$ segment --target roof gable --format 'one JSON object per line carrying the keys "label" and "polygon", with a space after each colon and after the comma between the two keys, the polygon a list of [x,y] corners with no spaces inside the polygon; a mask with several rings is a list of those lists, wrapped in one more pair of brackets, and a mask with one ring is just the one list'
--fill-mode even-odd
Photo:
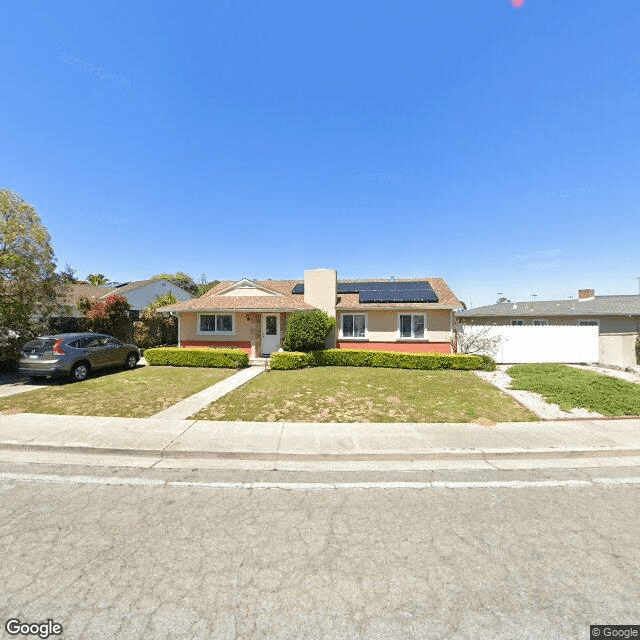
{"label": "roof gable", "polygon": [[245,278],[227,286],[221,290],[216,291],[212,296],[235,296],[239,297],[258,296],[277,296],[282,294],[259,283]]}

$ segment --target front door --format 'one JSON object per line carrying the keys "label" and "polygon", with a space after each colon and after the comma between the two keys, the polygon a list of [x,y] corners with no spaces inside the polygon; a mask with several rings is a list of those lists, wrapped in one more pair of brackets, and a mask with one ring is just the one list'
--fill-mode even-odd
{"label": "front door", "polygon": [[261,334],[262,340],[262,354],[267,355],[279,349],[280,345],[280,319],[279,314],[262,314],[262,330]]}

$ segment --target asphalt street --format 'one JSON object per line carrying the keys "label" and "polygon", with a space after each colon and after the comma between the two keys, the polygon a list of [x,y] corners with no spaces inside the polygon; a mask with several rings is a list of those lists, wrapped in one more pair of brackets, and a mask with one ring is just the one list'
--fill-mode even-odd
{"label": "asphalt street", "polygon": [[63,625],[62,638],[85,639],[314,638],[589,638],[589,624],[640,623],[640,467],[561,470],[380,472],[352,473],[135,469],[0,463],[0,586],[2,627],[8,618],[35,623],[49,619]]}

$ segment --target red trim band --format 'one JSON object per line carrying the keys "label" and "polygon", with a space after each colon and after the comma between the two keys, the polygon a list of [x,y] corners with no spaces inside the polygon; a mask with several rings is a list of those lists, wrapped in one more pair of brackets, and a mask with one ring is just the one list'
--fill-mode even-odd
{"label": "red trim band", "polygon": [[449,354],[453,353],[451,343],[447,342],[366,342],[338,340],[335,348],[342,349],[370,350],[381,351],[387,351],[413,353],[444,353]]}

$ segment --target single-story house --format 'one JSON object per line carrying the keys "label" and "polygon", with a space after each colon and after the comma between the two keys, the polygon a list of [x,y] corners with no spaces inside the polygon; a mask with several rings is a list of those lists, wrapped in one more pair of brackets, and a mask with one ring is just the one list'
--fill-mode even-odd
{"label": "single-story house", "polygon": [[83,316],[76,307],[79,299],[85,297],[92,301],[103,300],[113,294],[125,297],[129,303],[133,312],[140,312],[159,297],[172,293],[178,301],[185,301],[191,299],[192,295],[172,282],[162,278],[153,278],[148,280],[133,281],[117,285],[107,285],[101,286],[84,283],[76,283],[71,285],[64,303],[71,308],[72,316],[77,317]]}
{"label": "single-story house", "polygon": [[288,316],[295,311],[319,309],[337,319],[336,329],[328,339],[326,346],[339,348],[452,353],[452,311],[463,306],[442,278],[354,280],[338,280],[336,271],[331,269],[305,270],[303,281],[289,280],[242,280],[221,282],[201,297],[161,308],[177,315],[179,322],[179,347],[239,347],[253,357],[269,354],[279,349],[285,334]]}
{"label": "single-story house", "polygon": [[503,302],[457,312],[456,317],[465,324],[486,325],[535,326],[597,326],[599,335],[599,363],[621,366],[636,365],[634,341],[640,333],[640,295],[618,295],[596,296],[594,289],[579,289],[577,299],[548,301],[522,302]]}
{"label": "single-story house", "polygon": [[78,321],[83,315],[76,306],[81,298],[87,298],[91,301],[105,300],[108,296],[113,294],[125,297],[131,306],[131,318],[134,320],[138,318],[141,311],[160,296],[172,293],[178,301],[185,301],[191,299],[193,295],[171,282],[162,278],[154,278],[145,280],[136,281],[115,285],[94,285],[86,283],[75,283],[70,285],[65,298],[62,302],[69,310],[69,315],[50,318],[50,325],[52,329],[60,332],[76,331],[78,327]]}

